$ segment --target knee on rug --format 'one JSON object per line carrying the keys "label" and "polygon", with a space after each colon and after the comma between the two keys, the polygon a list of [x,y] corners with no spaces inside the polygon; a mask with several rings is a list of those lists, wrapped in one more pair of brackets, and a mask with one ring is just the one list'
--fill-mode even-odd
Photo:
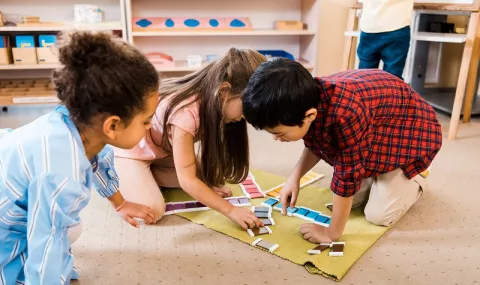
{"label": "knee on rug", "polygon": [[391,211],[393,210],[386,208],[373,209],[370,207],[366,207],[364,212],[365,214],[366,220],[376,225],[383,226],[390,226],[393,224],[402,216],[403,210],[399,209]]}

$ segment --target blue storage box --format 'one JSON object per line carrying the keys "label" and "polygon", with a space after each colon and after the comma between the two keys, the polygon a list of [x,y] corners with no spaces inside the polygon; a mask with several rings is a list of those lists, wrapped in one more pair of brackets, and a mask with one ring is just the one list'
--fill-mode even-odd
{"label": "blue storage box", "polygon": [[57,45],[57,40],[56,35],[39,35],[38,37],[39,43],[39,47],[52,47],[50,46],[56,47]]}
{"label": "blue storage box", "polygon": [[278,57],[285,58],[289,59],[294,60],[294,59],[293,55],[283,50],[258,50],[258,52],[267,57],[268,61],[269,60],[272,58]]}
{"label": "blue storage box", "polygon": [[15,37],[16,41],[16,47],[19,48],[35,48],[35,39],[33,35],[19,35]]}

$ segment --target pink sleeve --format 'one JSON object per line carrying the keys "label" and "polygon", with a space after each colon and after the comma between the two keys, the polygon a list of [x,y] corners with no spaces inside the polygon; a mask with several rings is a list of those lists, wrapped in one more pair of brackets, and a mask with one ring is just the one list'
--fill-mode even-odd
{"label": "pink sleeve", "polygon": [[190,134],[195,137],[198,131],[199,126],[199,122],[198,105],[194,103],[187,106],[183,107],[178,110],[173,114],[171,116],[168,122],[170,125],[174,125],[182,129]]}

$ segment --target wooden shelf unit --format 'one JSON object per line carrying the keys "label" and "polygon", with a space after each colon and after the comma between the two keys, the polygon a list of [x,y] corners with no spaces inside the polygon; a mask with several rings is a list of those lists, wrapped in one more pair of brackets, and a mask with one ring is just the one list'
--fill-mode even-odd
{"label": "wooden shelf unit", "polygon": [[[296,60],[303,63],[314,74],[316,70],[318,33],[319,0],[247,0],[243,1],[221,0],[207,0],[203,1],[189,0],[172,1],[168,0],[125,0],[126,8],[126,17],[128,40],[143,52],[162,52],[172,56],[175,61],[185,61],[188,55],[201,55],[204,61],[207,55],[215,54],[219,57],[223,56],[230,47],[255,49],[256,50],[285,50],[294,56]],[[132,17],[249,17],[252,24],[253,30],[249,31],[159,31],[132,32]],[[295,31],[274,30],[274,24],[275,20],[294,20],[303,21],[309,27],[305,30]],[[163,69],[163,72],[171,73],[180,72],[191,72],[198,69],[184,66]]]}
{"label": "wooden shelf unit", "polygon": [[[74,5],[79,3],[75,0],[25,0],[21,1],[15,0],[1,0],[0,9],[4,16],[4,21],[12,15],[17,15],[17,18],[27,15],[30,16],[39,16],[41,22],[49,22],[53,24],[49,25],[35,26],[0,26],[0,35],[7,34],[13,35],[22,34],[38,34],[44,32],[58,32],[71,30],[110,31],[120,31],[124,39],[127,40],[127,26],[125,20],[125,5],[124,0],[89,0],[81,1],[82,4],[93,4],[98,6],[104,11],[103,22],[94,24],[86,23],[74,23]],[[0,80],[41,79],[49,78],[52,70],[59,67],[59,64],[36,64],[20,65],[11,64],[7,65],[0,65]],[[57,103],[56,95],[51,92],[33,91],[29,90],[22,95],[21,92],[13,92],[11,96],[7,88],[0,88],[0,106],[35,104]]]}
{"label": "wooden shelf unit", "polygon": [[[426,92],[427,98],[431,97],[435,99],[435,102],[428,102],[432,105],[443,111],[449,111],[452,113],[448,134],[448,139],[456,139],[463,104],[463,121],[466,123],[470,121],[472,111],[478,83],[478,72],[480,57],[480,0],[424,0],[420,1],[415,1],[414,10],[411,27],[412,31],[411,47],[408,56],[404,74],[405,80],[414,86],[419,86],[419,80],[424,81],[424,77],[419,79],[420,76],[416,76],[419,69],[426,68],[415,61],[418,59],[426,60],[425,56],[419,52],[419,44],[423,45],[430,42],[464,44],[462,60],[454,98],[445,98],[445,100],[438,100],[438,96],[432,96]],[[465,15],[469,17],[467,33],[465,34],[418,32],[420,15],[427,14],[446,16],[447,15]],[[362,7],[361,0],[357,4],[351,7],[347,23],[347,31],[344,33],[347,38],[344,50],[343,70],[355,68],[359,59],[356,55],[356,49],[360,32],[358,26],[358,12]],[[450,106],[437,106],[440,101],[442,105],[446,102]],[[419,89],[423,90],[423,86]]]}

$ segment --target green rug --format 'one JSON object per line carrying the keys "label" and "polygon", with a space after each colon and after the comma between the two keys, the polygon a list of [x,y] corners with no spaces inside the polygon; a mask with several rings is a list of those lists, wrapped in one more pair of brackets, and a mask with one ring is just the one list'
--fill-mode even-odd
{"label": "green rug", "polygon": [[[351,267],[389,228],[376,226],[366,221],[361,209],[352,211],[341,241],[346,241],[343,257],[330,257],[327,251],[317,255],[310,255],[306,252],[316,246],[304,240],[299,231],[300,225],[307,222],[299,218],[284,216],[274,210],[273,215],[276,225],[270,226],[273,234],[260,236],[266,241],[279,244],[279,247],[273,254],[305,267],[310,273],[317,274],[339,281],[348,271]],[[249,236],[247,232],[216,211],[204,211],[176,214],[193,222],[227,235],[246,243],[251,244],[257,237],[253,238]],[[331,215],[325,204],[331,202],[332,194],[328,188],[320,188],[314,185],[310,185],[300,190],[297,206],[303,206]],[[279,176],[258,171],[252,171],[258,184],[265,190],[269,189],[285,181],[285,179]],[[177,202],[194,200],[186,193],[177,189],[171,189],[163,192],[166,202]],[[228,185],[235,196],[245,196],[238,185]],[[266,199],[255,199],[251,201],[253,205],[258,205]]]}

